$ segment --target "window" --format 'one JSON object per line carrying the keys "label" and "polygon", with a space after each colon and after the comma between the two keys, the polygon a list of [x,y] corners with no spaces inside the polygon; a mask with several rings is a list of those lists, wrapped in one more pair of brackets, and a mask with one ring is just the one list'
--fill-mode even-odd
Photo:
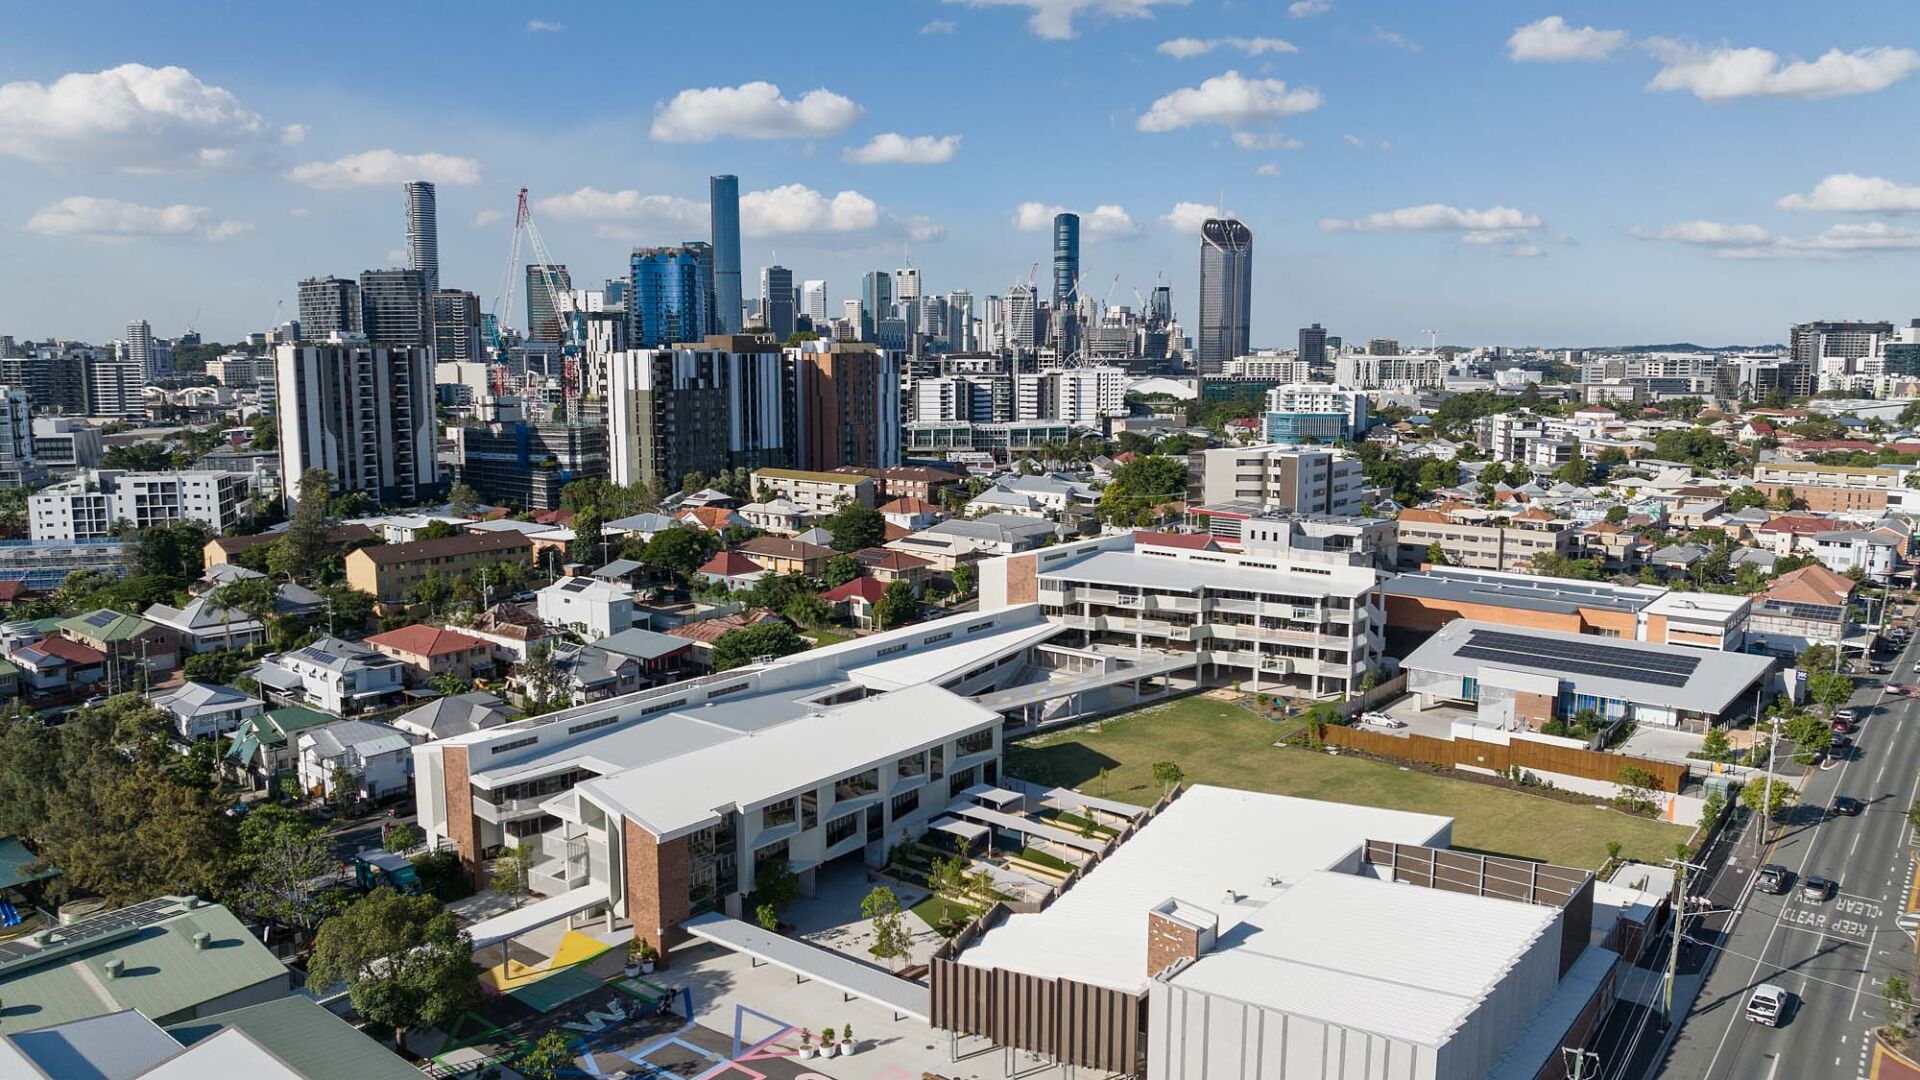
{"label": "window", "polygon": [[928,751],[928,774],[930,779],[938,779],[944,774],[945,747],[934,747]]}
{"label": "window", "polygon": [[811,790],[802,794],[800,798],[801,818],[801,828],[808,830],[815,828],[818,824],[819,796],[817,790]]}
{"label": "window", "polygon": [[797,801],[794,797],[766,805],[762,810],[762,826],[769,829],[780,826],[791,824],[796,820]]}
{"label": "window", "polygon": [[926,770],[925,756],[922,752],[901,757],[896,763],[898,775],[903,780],[920,777]]}
{"label": "window", "polygon": [[952,637],[952,631],[930,635],[922,640],[922,645],[930,645],[945,641]]}
{"label": "window", "polygon": [[874,768],[842,779],[835,784],[835,801],[852,800],[877,793],[879,786],[879,776],[878,769]]}
{"label": "window", "polygon": [[834,819],[828,823],[826,833],[826,844],[831,847],[857,834],[859,830],[860,813],[854,812]]}
{"label": "window", "polygon": [[993,744],[993,730],[989,728],[962,736],[957,740],[956,747],[957,753],[962,756],[980,753],[990,750]]}
{"label": "window", "polygon": [[537,737],[527,737],[495,745],[490,748],[490,754],[494,755],[534,745],[539,741]]}
{"label": "window", "polygon": [[892,797],[890,805],[890,819],[896,822],[917,810],[919,806],[920,789],[916,788]]}
{"label": "window", "polygon": [[949,779],[949,797],[955,797],[968,788],[974,786],[976,773],[974,767],[968,767],[953,774]]}
{"label": "window", "polygon": [[905,651],[907,647],[907,643],[901,643],[890,646],[877,650],[875,654],[876,658],[884,657],[896,654]]}

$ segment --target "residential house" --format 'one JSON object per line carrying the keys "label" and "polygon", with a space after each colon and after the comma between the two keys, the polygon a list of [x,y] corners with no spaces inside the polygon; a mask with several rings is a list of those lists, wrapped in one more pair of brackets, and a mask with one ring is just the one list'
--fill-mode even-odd
{"label": "residential house", "polygon": [[261,715],[265,708],[264,702],[229,686],[188,681],[181,686],[155,695],[151,699],[152,704],[172,716],[176,733],[182,741],[189,742],[235,732],[244,720]]}
{"label": "residential house", "polygon": [[734,550],[721,550],[696,571],[696,575],[710,584],[723,585],[730,591],[748,589],[770,573],[752,560]]}
{"label": "residential house", "polygon": [[639,665],[639,675],[643,685],[659,685],[686,676],[692,665],[694,643],[684,638],[636,627],[599,639],[594,646],[608,652],[631,658]]}
{"label": "residential house", "polygon": [[602,526],[603,535],[614,537],[633,537],[643,541],[649,541],[660,532],[672,527],[678,522],[671,516],[655,512],[647,512],[605,522]]}
{"label": "residential house", "polygon": [[102,653],[113,663],[128,667],[137,667],[151,674],[170,672],[179,667],[179,642],[173,631],[138,616],[124,614],[103,608],[58,623],[58,634]]}
{"label": "residential house", "polygon": [[1695,544],[1676,544],[1659,548],[1647,555],[1647,563],[1669,578],[1686,575],[1701,560],[1709,554],[1708,548]]}
{"label": "residential house", "polygon": [[752,609],[748,611],[719,616],[682,624],[664,632],[670,636],[683,638],[694,643],[694,649],[689,658],[703,666],[710,666],[708,659],[714,644],[722,637],[733,630],[753,627],[783,618],[779,615],[766,609]]}
{"label": "residential house", "polygon": [[950,516],[938,504],[915,498],[900,498],[883,505],[878,509],[887,522],[911,533],[929,527]]}
{"label": "residential house", "polygon": [[1797,656],[1812,645],[1821,644],[1863,649],[1870,645],[1873,631],[1855,626],[1852,612],[1855,581],[1822,565],[1808,566],[1782,574],[1767,589],[1754,596],[1749,638],[1760,649],[1779,656]]}
{"label": "residential house", "polygon": [[859,565],[861,574],[875,579],[884,585],[897,580],[908,582],[917,597],[921,595],[932,578],[932,564],[930,560],[901,551],[885,548],[868,548],[854,552],[853,557]]}
{"label": "residential house", "polygon": [[549,625],[565,628],[590,641],[629,629],[636,622],[636,611],[631,588],[592,576],[577,576],[559,579],[536,593],[536,607],[540,618]]}
{"label": "residential house", "polygon": [[529,564],[533,557],[533,543],[525,534],[514,531],[470,533],[408,544],[384,545],[355,549],[344,560],[348,585],[373,596],[386,605],[405,603],[411,591],[432,573],[451,578],[505,563]]}
{"label": "residential house", "polygon": [[183,652],[193,655],[222,650],[240,649],[266,641],[266,631],[263,623],[241,611],[219,604],[211,594],[196,597],[181,609],[164,604],[151,605],[143,614],[144,618],[170,631],[180,643]]}
{"label": "residential house", "polygon": [[791,535],[803,530],[813,518],[804,511],[799,504],[785,498],[776,498],[768,501],[750,503],[740,507],[738,513],[752,526],[763,531],[787,535]]}
{"label": "residential house", "polygon": [[487,641],[491,645],[495,661],[515,664],[526,661],[531,645],[549,636],[551,632],[544,622],[517,604],[502,602],[493,605],[478,614],[464,632]]}
{"label": "residential house", "polygon": [[874,613],[886,587],[884,583],[875,578],[863,575],[852,579],[833,589],[821,594],[821,599],[834,607],[836,614],[846,619],[854,625],[863,629],[873,629],[875,625]]}
{"label": "residential house", "polygon": [[335,716],[350,716],[381,711],[399,702],[403,695],[406,665],[365,645],[325,636],[297,650],[268,657],[254,675],[271,697],[289,705],[306,705]]}
{"label": "residential house", "polygon": [[1812,536],[1835,530],[1840,523],[1837,519],[1804,513],[1789,513],[1775,516],[1752,530],[1757,545],[1783,556],[1806,550]]}
{"label": "residential house", "polygon": [[450,674],[466,681],[489,672],[494,668],[491,644],[486,641],[456,630],[424,624],[416,624],[375,635],[366,639],[366,644],[380,654],[398,660],[405,668],[405,682],[414,687],[430,686],[440,676]]}
{"label": "residential house", "polygon": [[1895,535],[1874,530],[1836,530],[1811,535],[1810,553],[1826,567],[1842,574],[1858,569],[1871,581],[1886,583],[1900,564],[1899,554],[1904,545],[1903,540]]}
{"label": "residential house", "polygon": [[490,693],[476,691],[441,697],[400,715],[391,722],[394,728],[424,743],[491,728],[508,721],[512,715],[502,699]]}
{"label": "residential house", "polygon": [[340,718],[303,707],[293,706],[273,709],[243,720],[236,729],[226,757],[228,767],[248,779],[255,790],[267,789],[278,777],[294,774],[297,768],[295,738],[302,732],[340,722]]}
{"label": "residential house", "polygon": [[949,519],[905,537],[887,542],[885,546],[927,559],[937,572],[950,573],[959,563],[1027,551],[1042,545],[1048,537],[1057,537],[1057,527],[1049,522],[1017,515],[991,514],[977,519]]}
{"label": "residential house", "polygon": [[34,694],[52,694],[100,684],[106,676],[106,653],[57,635],[17,646],[9,659],[18,668],[21,689]]}
{"label": "residential house", "polygon": [[795,540],[762,536],[735,546],[734,550],[769,572],[782,575],[798,573],[816,577],[823,573],[827,562],[835,554],[832,549]]}
{"label": "residential house", "polygon": [[[320,798],[335,798],[336,782],[345,778],[355,799],[373,802],[407,793],[411,786],[412,758],[410,748],[417,739],[392,726],[363,720],[347,720],[301,733],[296,740],[297,775],[303,789]],[[344,777],[336,770],[345,770]]]}
{"label": "residential house", "polygon": [[677,524],[701,528],[717,534],[732,526],[751,528],[751,523],[731,508],[714,506],[684,508],[673,516]]}

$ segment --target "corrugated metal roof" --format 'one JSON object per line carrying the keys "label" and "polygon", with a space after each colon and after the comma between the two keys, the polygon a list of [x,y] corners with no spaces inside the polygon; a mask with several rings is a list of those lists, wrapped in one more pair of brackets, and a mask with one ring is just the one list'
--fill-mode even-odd
{"label": "corrugated metal roof", "polygon": [[293,996],[223,1013],[169,1028],[169,1033],[182,1044],[191,1047],[223,1031],[238,1030],[300,1072],[308,1080],[419,1080],[420,1073],[406,1062],[323,1007],[305,997]]}

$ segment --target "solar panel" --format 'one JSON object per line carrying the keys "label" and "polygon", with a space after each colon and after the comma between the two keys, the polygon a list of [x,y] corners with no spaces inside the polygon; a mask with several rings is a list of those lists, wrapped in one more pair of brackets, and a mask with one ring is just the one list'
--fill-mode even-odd
{"label": "solar panel", "polygon": [[102,628],[113,622],[118,616],[114,613],[103,610],[86,616],[83,621],[88,625],[98,628]]}
{"label": "solar panel", "polygon": [[1684,687],[1701,662],[1698,657],[1624,648],[1590,642],[1539,638],[1497,631],[1474,630],[1470,632],[1467,644],[1456,650],[1456,655],[1551,671],[1569,672],[1670,687]]}
{"label": "solar panel", "polygon": [[176,899],[160,898],[110,912],[69,926],[57,928],[54,939],[45,944],[36,944],[31,937],[0,943],[0,971],[21,963],[59,955],[126,936],[145,927],[181,913],[182,905]]}

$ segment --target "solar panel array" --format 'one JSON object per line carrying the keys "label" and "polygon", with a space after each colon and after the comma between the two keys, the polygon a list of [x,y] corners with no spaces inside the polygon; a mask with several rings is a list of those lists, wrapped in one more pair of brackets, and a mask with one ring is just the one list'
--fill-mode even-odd
{"label": "solar panel array", "polygon": [[103,628],[117,619],[118,615],[112,612],[103,610],[86,616],[83,621],[88,625],[98,628]]}
{"label": "solar panel array", "polygon": [[1550,671],[1575,673],[1668,687],[1684,687],[1701,662],[1698,657],[1624,648],[1585,641],[1539,638],[1506,632],[1475,629],[1469,633],[1468,642],[1455,651],[1457,656],[1487,660]]}
{"label": "solar panel array", "polygon": [[122,937],[180,913],[181,901],[171,898],[160,898],[117,910],[56,930],[54,939],[45,945],[35,944],[30,936],[0,944],[0,972],[21,962],[69,952]]}

